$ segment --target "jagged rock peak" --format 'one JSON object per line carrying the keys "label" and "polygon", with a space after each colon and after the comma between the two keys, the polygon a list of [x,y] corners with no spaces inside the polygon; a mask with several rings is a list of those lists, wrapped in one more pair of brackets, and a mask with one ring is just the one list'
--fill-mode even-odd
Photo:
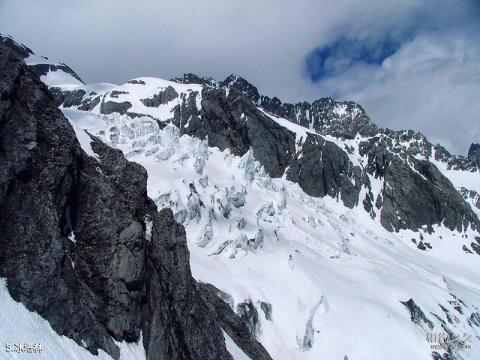
{"label": "jagged rock peak", "polygon": [[252,101],[258,105],[260,99],[260,95],[257,88],[249,82],[240,76],[235,74],[230,74],[224,81],[220,82],[220,86],[229,88],[231,87],[235,88],[241,92],[245,95]]}
{"label": "jagged rock peak", "polygon": [[[66,64],[51,61],[46,57],[37,55],[28,47],[15,41],[11,36],[0,33],[0,43],[2,43],[20,55],[26,62],[31,71],[35,73],[39,77],[47,75],[50,73],[59,71],[64,73],[72,78],[75,85],[83,85],[85,84],[78,74]],[[50,84],[48,79],[44,79],[44,82],[50,85],[56,85],[55,80]]]}
{"label": "jagged rock peak", "polygon": [[241,92],[252,102],[267,112],[316,131],[321,134],[329,134],[337,137],[354,138],[357,133],[364,135],[372,135],[376,133],[378,129],[376,125],[372,123],[362,107],[358,104],[352,101],[336,101],[328,97],[321,98],[310,103],[306,101],[294,103],[283,103],[279,98],[275,97],[271,98],[260,94],[257,88],[244,78],[235,74],[231,74],[224,80],[219,83],[220,87],[229,88],[234,88]]}
{"label": "jagged rock peak", "polygon": [[212,78],[210,77],[202,77],[195,75],[197,74],[190,73],[186,73],[181,77],[177,77],[170,80],[172,81],[183,84],[197,84],[216,88],[217,86],[218,88],[218,82]]}
{"label": "jagged rock peak", "polygon": [[468,158],[480,158],[480,144],[478,143],[472,143],[470,146],[468,153]]}
{"label": "jagged rock peak", "polygon": [[6,34],[0,33],[0,42],[4,43],[8,47],[13,49],[24,58],[26,58],[29,56],[34,54],[32,50],[26,46],[15,41],[10,35]]}

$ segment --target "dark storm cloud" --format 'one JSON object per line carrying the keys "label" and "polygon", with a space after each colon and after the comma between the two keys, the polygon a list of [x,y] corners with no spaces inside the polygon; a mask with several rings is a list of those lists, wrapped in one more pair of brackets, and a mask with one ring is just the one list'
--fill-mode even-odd
{"label": "dark storm cloud", "polygon": [[365,0],[315,1],[311,0],[293,1],[280,0],[248,1],[186,0],[166,1],[83,0],[79,1],[49,0],[0,0],[0,31],[8,33],[40,54],[66,62],[86,81],[121,83],[133,77],[150,75],[169,78],[190,72],[222,79],[232,72],[241,74],[258,86],[261,92],[288,100],[311,99],[326,96],[354,99],[362,103],[378,125],[396,128],[408,127],[420,130],[435,140],[443,141],[453,151],[465,152],[468,143],[479,140],[480,105],[474,95],[480,93],[479,60],[478,2],[458,0],[421,1],[417,0],[393,1]]}

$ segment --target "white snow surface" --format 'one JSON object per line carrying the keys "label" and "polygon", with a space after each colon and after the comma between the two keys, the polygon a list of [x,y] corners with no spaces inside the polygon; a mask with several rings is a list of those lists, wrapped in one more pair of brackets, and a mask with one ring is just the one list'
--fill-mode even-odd
{"label": "white snow surface", "polygon": [[[209,146],[205,142],[179,133],[179,129],[170,124],[160,131],[157,121],[147,117],[108,116],[63,109],[73,126],[98,136],[109,145],[122,150],[128,159],[144,166],[148,173],[148,194],[160,208],[169,206],[186,229],[192,273],[197,280],[210,283],[233,297],[235,306],[247,300],[252,301],[259,313],[260,329],[257,337],[274,359],[379,359],[430,359],[432,349],[426,339],[426,329],[413,323],[406,308],[401,302],[412,298],[434,325],[433,331],[442,331],[441,318],[456,335],[470,334],[471,348],[458,350],[463,359],[480,359],[480,328],[468,324],[467,318],[480,307],[480,257],[463,252],[462,247],[469,244],[478,233],[468,230],[464,233],[454,232],[437,225],[434,233],[405,231],[394,233],[386,231],[377,221],[373,221],[360,205],[350,210],[332,198],[313,198],[302,192],[298,185],[283,179],[271,179],[249,151],[242,158]],[[272,320],[267,320],[260,306],[260,301],[272,304]],[[420,241],[420,236],[433,247],[428,251],[420,251],[411,240]],[[463,315],[453,308],[458,298],[464,303]],[[449,323],[440,305],[448,310],[453,323]],[[189,183],[195,184],[195,191],[190,190]]]}
{"label": "white snow surface", "polygon": [[[108,102],[110,101],[119,103],[128,102],[132,104],[127,112],[147,115],[158,120],[167,120],[173,118],[173,108],[182,102],[181,96],[188,97],[191,93],[196,92],[196,103],[198,108],[200,108],[202,86],[195,84],[182,84],[175,82],[152,77],[139,77],[131,80],[121,85],[106,84],[102,84],[78,86],[74,88],[69,88],[69,90],[83,90],[86,92],[84,99],[89,98],[91,99],[100,96],[103,102]],[[145,106],[141,100],[151,98],[163,91],[169,86],[174,88],[178,96],[174,99],[157,107],[151,107]],[[100,114],[100,104],[92,110],[92,113]],[[96,94],[89,95],[92,91]],[[131,83],[135,81],[140,83]]]}
{"label": "white snow surface", "polygon": [[244,353],[238,346],[229,336],[224,330],[223,333],[227,350],[232,356],[234,360],[251,360],[251,358]]}
{"label": "white snow surface", "polygon": [[55,71],[50,71],[45,75],[40,76],[40,80],[50,87],[58,87],[64,90],[71,90],[83,85],[80,81],[68,73],[59,69]]}
{"label": "white snow surface", "polygon": [[[99,350],[98,356],[93,356],[90,352],[67,337],[58,335],[52,328],[48,322],[35,312],[31,312],[22,304],[13,300],[8,291],[5,279],[0,278],[0,325],[0,347],[0,359],[27,359],[50,360],[111,360],[110,356],[102,350]],[[116,342],[120,349],[120,360],[143,360],[146,358],[141,338],[138,344],[121,342]],[[13,347],[17,344],[33,344],[36,343],[40,344],[43,351],[39,353],[17,352],[6,352],[6,348],[9,343]]]}
{"label": "white snow surface", "polygon": [[480,194],[480,171],[471,172],[452,169],[449,169],[447,163],[441,161],[435,160],[433,156],[429,159],[452,183],[457,189],[463,187],[470,190],[473,190]]}
{"label": "white snow surface", "polygon": [[[76,78],[70,74],[60,69],[55,70],[57,71],[49,71],[47,74],[40,77],[40,80],[50,87],[57,87],[61,88],[65,90],[69,90],[84,85],[83,83]],[[41,56],[34,54],[30,54],[30,56],[24,59],[27,65],[32,65],[45,64],[59,66],[64,65],[64,64],[53,62],[50,60]]]}

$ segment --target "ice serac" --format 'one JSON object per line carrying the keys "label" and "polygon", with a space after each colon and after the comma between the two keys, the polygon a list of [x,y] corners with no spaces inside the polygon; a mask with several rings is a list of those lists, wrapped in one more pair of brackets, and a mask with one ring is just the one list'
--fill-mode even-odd
{"label": "ice serac", "polygon": [[146,191],[147,173],[141,166],[126,160],[121,151],[110,148],[96,138],[85,134],[92,152],[88,155],[81,147],[71,126],[54,104],[52,96],[45,85],[28,69],[20,55],[0,42],[0,188],[0,277],[6,278],[9,291],[13,298],[47,319],[57,333],[71,338],[95,355],[101,348],[117,360],[120,355],[116,341],[137,342],[142,337],[148,359],[231,359],[214,309],[203,300],[191,275],[185,231],[174,219],[170,209],[159,212]]}

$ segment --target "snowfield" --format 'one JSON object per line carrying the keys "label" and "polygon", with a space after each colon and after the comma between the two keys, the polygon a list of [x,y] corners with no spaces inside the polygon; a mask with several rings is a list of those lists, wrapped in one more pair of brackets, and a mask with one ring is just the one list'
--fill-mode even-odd
{"label": "snowfield", "polygon": [[[389,233],[361,207],[349,209],[336,199],[311,197],[303,193],[298,185],[282,179],[270,179],[250,152],[240,158],[207,146],[206,142],[184,135],[172,124],[160,129],[156,121],[148,117],[131,118],[117,115],[99,115],[64,108],[65,114],[75,128],[97,136],[111,146],[122,150],[128,159],[144,166],[148,172],[148,194],[161,207],[172,207],[176,217],[186,227],[193,276],[199,281],[211,283],[232,297],[234,306],[250,300],[258,312],[257,336],[274,359],[375,359],[404,359],[406,354],[412,359],[429,359],[432,350],[427,338],[427,332],[443,332],[442,321],[458,336],[470,335],[470,349],[458,349],[458,355],[466,359],[480,359],[479,328],[469,323],[470,315],[479,311],[480,295],[478,256],[464,253],[462,246],[471,242],[478,234],[470,230],[463,233],[453,232],[437,226],[434,233],[405,231]],[[414,324],[404,303],[413,298],[433,326]],[[420,251],[412,239],[430,244],[432,250]],[[271,304],[271,321],[262,309],[261,303]]]}
{"label": "snowfield", "polygon": [[[19,359],[66,360],[108,360],[112,358],[104,351],[99,350],[99,356],[92,355],[88,350],[78,345],[72,340],[64,336],[60,336],[53,330],[48,322],[36,313],[28,311],[23,304],[19,303],[12,299],[6,287],[5,279],[0,279],[0,323],[3,325],[0,328],[0,343],[2,347],[0,354],[0,358]],[[120,349],[120,360],[140,360],[145,359],[145,353],[141,340],[139,344],[132,344],[116,342]],[[16,344],[33,344],[40,343],[42,351],[37,353],[19,352],[5,352],[8,343],[14,348]]]}
{"label": "snowfield", "polygon": [[[201,86],[180,84],[155,78],[138,78],[123,85],[101,84],[68,87],[103,97],[102,101],[128,102],[133,106],[127,111],[148,116],[100,115],[100,103],[89,112],[68,108],[61,109],[70,122],[83,149],[98,162],[103,160],[90,146],[92,134],[110,146],[121,150],[128,159],[144,166],[148,173],[148,194],[160,208],[172,208],[177,221],[185,225],[193,276],[199,281],[213,284],[224,293],[235,311],[240,304],[251,303],[258,315],[258,321],[252,324],[257,338],[275,360],[344,359],[356,360],[385,359],[431,359],[432,347],[431,334],[448,333],[459,342],[450,345],[450,351],[458,359],[480,359],[480,256],[468,254],[461,247],[469,245],[480,234],[469,229],[461,233],[437,225],[432,233],[407,231],[389,232],[380,224],[379,215],[373,220],[361,205],[349,210],[339,199],[307,196],[298,185],[283,178],[271,179],[249,151],[242,158],[209,146],[207,142],[186,135],[180,136],[180,130],[172,124],[158,124],[172,118],[174,107],[194,92],[198,108],[201,101]],[[34,357],[48,359],[108,359],[108,355],[102,351],[96,357],[71,340],[56,334],[46,321],[10,298],[4,280],[0,285],[0,322],[12,325],[0,333],[0,344],[35,341],[43,344],[44,352]],[[453,172],[438,160],[434,164],[458,187],[463,186],[480,191],[480,173]],[[358,152],[358,143],[363,139],[344,140],[323,136],[341,147],[354,148],[348,155],[353,164],[363,166],[364,160]],[[150,98],[171,86],[179,96],[155,107],[146,107],[141,100]],[[137,344],[120,344],[122,359],[145,359],[145,352],[141,342]],[[303,142],[310,130],[278,117],[267,115],[296,134],[297,147]],[[225,332],[226,347],[236,360],[249,359]],[[369,176],[375,198],[383,186],[383,180]],[[8,353],[10,359],[32,358],[31,354]],[[425,252],[416,247],[421,242],[428,245]],[[361,193],[360,204],[367,193]]]}

